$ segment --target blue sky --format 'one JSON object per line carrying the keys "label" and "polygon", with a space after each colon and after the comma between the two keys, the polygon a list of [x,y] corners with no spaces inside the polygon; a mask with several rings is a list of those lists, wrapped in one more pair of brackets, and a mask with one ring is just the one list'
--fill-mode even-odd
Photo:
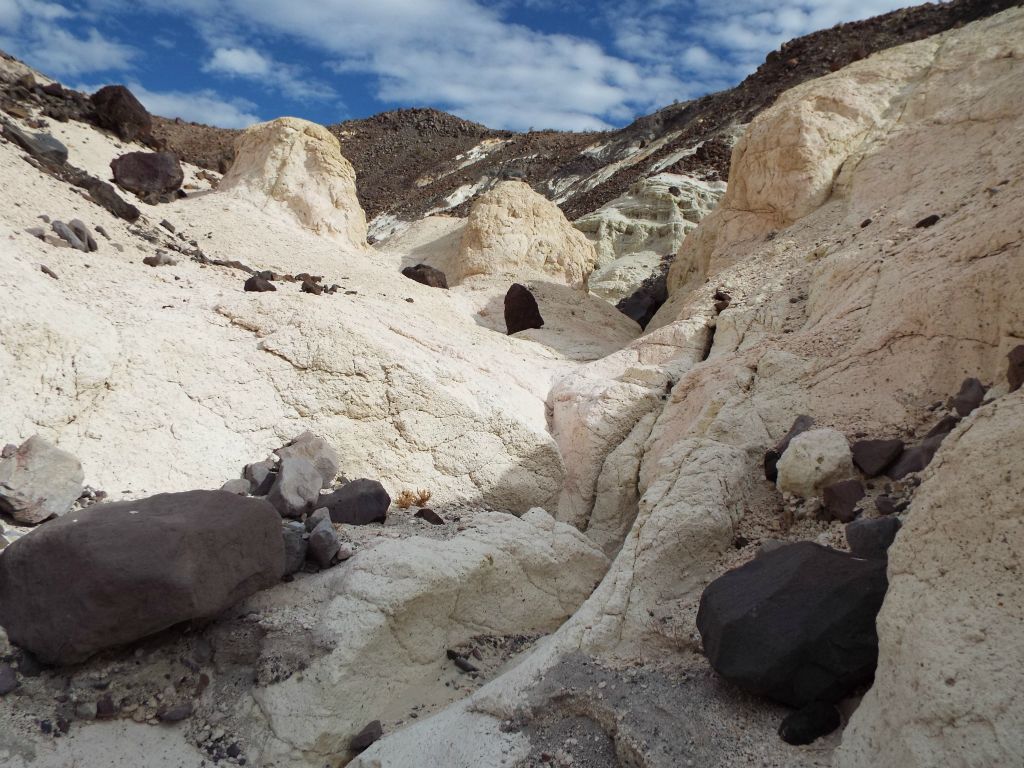
{"label": "blue sky", "polygon": [[66,84],[88,91],[111,82],[127,83],[152,112],[234,128],[282,115],[294,115],[327,124],[406,106],[433,106],[496,128],[598,129],[623,125],[675,100],[684,100],[736,84],[786,39],[843,21],[865,18],[906,4],[887,0],[479,0],[89,0],[0,0],[0,47]]}

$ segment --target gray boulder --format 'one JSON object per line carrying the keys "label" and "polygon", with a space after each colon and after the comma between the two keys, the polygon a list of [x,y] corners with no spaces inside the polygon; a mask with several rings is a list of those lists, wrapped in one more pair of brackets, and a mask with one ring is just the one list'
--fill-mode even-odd
{"label": "gray boulder", "polygon": [[99,651],[139,639],[184,621],[212,617],[246,597],[278,582],[285,569],[280,517],[267,502],[219,491],[193,491],[155,496],[143,500],[101,504],[65,516],[11,543],[0,557],[0,622],[13,642],[50,664],[74,664]]}
{"label": "gray boulder", "polygon": [[222,485],[220,490],[237,495],[244,496],[249,494],[251,485],[248,480],[236,478],[228,481]]}
{"label": "gray boulder", "polygon": [[366,479],[358,479],[342,486],[328,495],[321,497],[319,504],[328,508],[332,522],[358,525],[385,522],[391,499],[382,485],[377,481]]}
{"label": "gray boulder", "polygon": [[282,532],[285,552],[285,566],[284,571],[285,575],[292,574],[298,571],[302,566],[306,558],[308,546],[305,527],[301,522],[289,521],[284,524]]}
{"label": "gray boulder", "polygon": [[266,498],[278,511],[283,518],[299,518],[313,507],[313,503],[319,498],[322,481],[321,475],[311,462],[303,458],[291,457],[281,460],[275,481]]}
{"label": "gray boulder", "polygon": [[333,447],[322,438],[306,431],[275,452],[280,458],[302,458],[311,462],[320,474],[322,479],[321,488],[329,488],[337,475],[340,467],[340,457]]}
{"label": "gray boulder", "polygon": [[847,524],[845,531],[847,540],[851,553],[858,557],[876,559],[887,559],[887,550],[893,542],[901,526],[900,520],[893,516],[869,519],[864,517]]}
{"label": "gray boulder", "polygon": [[332,523],[328,520],[322,520],[309,535],[308,546],[308,556],[321,568],[328,568],[340,547],[340,542]]}
{"label": "gray boulder", "polygon": [[36,524],[54,515],[62,515],[68,511],[82,492],[84,475],[81,463],[73,455],[54,446],[36,434],[24,442],[13,455],[0,461],[0,511],[7,513],[20,523]]}

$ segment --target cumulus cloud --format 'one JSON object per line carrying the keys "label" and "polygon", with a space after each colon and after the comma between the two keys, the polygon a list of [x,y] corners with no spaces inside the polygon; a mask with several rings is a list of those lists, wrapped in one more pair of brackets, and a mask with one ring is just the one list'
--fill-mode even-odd
{"label": "cumulus cloud", "polygon": [[314,99],[318,101],[338,101],[338,95],[334,88],[320,79],[311,77],[300,67],[277,61],[273,57],[250,46],[225,44],[215,46],[211,58],[202,66],[205,72],[251,80],[267,89],[279,92],[292,100],[299,101]]}

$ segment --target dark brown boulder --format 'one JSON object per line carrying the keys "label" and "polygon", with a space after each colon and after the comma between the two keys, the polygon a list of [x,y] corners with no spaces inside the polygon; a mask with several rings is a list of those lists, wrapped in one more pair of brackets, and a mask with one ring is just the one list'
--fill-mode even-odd
{"label": "dark brown boulder", "polygon": [[112,131],[125,141],[135,141],[152,142],[152,117],[129,89],[122,85],[110,85],[102,88],[92,95],[90,99],[93,105],[97,124],[101,127]]}
{"label": "dark brown boulder", "polygon": [[841,723],[840,714],[834,705],[821,702],[813,702],[788,715],[780,725],[778,732],[781,738],[787,743],[795,745],[804,745],[809,744],[837,729]]}
{"label": "dark brown boulder", "polygon": [[800,415],[795,420],[787,434],[772,448],[766,451],[763,462],[766,481],[776,482],[778,475],[777,464],[782,455],[788,447],[793,438],[811,428],[814,424],[814,419],[806,415]]}
{"label": "dark brown boulder", "polygon": [[948,432],[941,432],[925,438],[917,445],[906,448],[902,453],[899,459],[886,471],[886,475],[895,480],[901,479],[910,473],[922,471],[930,463]]}
{"label": "dark brown boulder", "polygon": [[114,215],[130,223],[137,221],[141,214],[140,210],[120,197],[112,185],[94,177],[90,177],[83,183],[93,201],[106,209]]}
{"label": "dark brown boulder", "polygon": [[362,729],[350,742],[350,749],[355,752],[362,752],[382,737],[383,733],[381,722],[375,719]]}
{"label": "dark brown boulder", "polygon": [[903,441],[898,439],[881,439],[877,440],[863,440],[855,442],[851,448],[853,463],[869,478],[875,477],[883,473],[901,454],[905,447]]}
{"label": "dark brown boulder", "polygon": [[402,274],[408,278],[427,286],[437,288],[448,289],[448,285],[446,277],[442,271],[424,264],[416,264],[418,265],[407,267],[402,270]]}
{"label": "dark brown boulder", "polygon": [[893,542],[902,525],[898,517],[893,516],[872,519],[862,518],[849,523],[845,530],[847,540],[851,553],[857,557],[877,559],[883,559],[887,557],[887,550]]}
{"label": "dark brown boulder", "polygon": [[134,193],[144,199],[157,199],[161,195],[173,192],[180,188],[185,177],[176,153],[170,152],[130,152],[115,158],[110,164],[115,182],[121,188]]}
{"label": "dark brown boulder", "polygon": [[245,292],[272,292],[278,289],[268,280],[254,274],[246,280],[243,287]]}
{"label": "dark brown boulder", "polygon": [[877,661],[878,645],[875,620],[887,590],[886,561],[863,559],[809,542],[799,542],[774,549],[719,577],[707,587],[701,597],[697,621],[707,657],[718,674],[743,689],[798,708],[813,702],[835,703],[872,680]]}
{"label": "dark brown boulder", "polygon": [[1024,345],[1018,345],[1007,354],[1008,359],[1007,378],[1010,392],[1016,391],[1024,382]]}
{"label": "dark brown boulder", "polygon": [[825,519],[834,519],[846,523],[852,521],[856,516],[856,505],[865,495],[865,490],[859,479],[851,479],[834,483],[824,488],[822,497],[825,513]]}
{"label": "dark brown boulder", "polygon": [[962,383],[960,390],[952,399],[951,405],[960,417],[965,417],[982,404],[986,391],[984,385],[976,378],[967,378]]}
{"label": "dark brown boulder", "polygon": [[0,557],[0,622],[12,641],[51,665],[79,663],[98,651],[137,640],[187,620],[212,617],[251,594],[279,582],[285,565],[280,516],[269,503],[216,490],[156,495],[144,500],[99,504],[52,521],[10,544]]}
{"label": "dark brown boulder", "polygon": [[332,522],[358,525],[385,522],[391,499],[384,487],[377,481],[366,479],[357,479],[342,486],[330,494],[320,497],[316,506],[328,508]]}
{"label": "dark brown boulder", "polygon": [[504,299],[504,315],[508,336],[524,330],[541,328],[544,324],[536,299],[528,288],[515,282],[509,289]]}

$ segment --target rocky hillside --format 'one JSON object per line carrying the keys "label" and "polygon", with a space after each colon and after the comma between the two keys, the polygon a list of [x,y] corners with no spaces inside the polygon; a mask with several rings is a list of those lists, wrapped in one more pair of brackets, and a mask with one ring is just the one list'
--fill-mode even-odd
{"label": "rocky hillside", "polygon": [[[795,39],[769,55],[758,70],[733,89],[669,106],[620,130],[601,134],[536,131],[521,134],[497,131],[430,109],[400,110],[327,127],[341,140],[344,153],[353,163],[358,174],[360,201],[371,222],[371,234],[387,235],[394,220],[411,221],[439,211],[465,217],[472,200],[503,177],[523,178],[538,191],[559,203],[570,219],[575,219],[624,194],[638,180],[660,172],[679,173],[703,179],[728,179],[730,151],[738,129],[775,101],[780,93],[800,83],[838,69],[875,52],[942,32],[1018,4],[1018,0],[956,0],[950,3],[930,3],[862,21],[844,24]],[[215,170],[229,159],[235,132],[158,118],[154,132],[191,163]]]}

